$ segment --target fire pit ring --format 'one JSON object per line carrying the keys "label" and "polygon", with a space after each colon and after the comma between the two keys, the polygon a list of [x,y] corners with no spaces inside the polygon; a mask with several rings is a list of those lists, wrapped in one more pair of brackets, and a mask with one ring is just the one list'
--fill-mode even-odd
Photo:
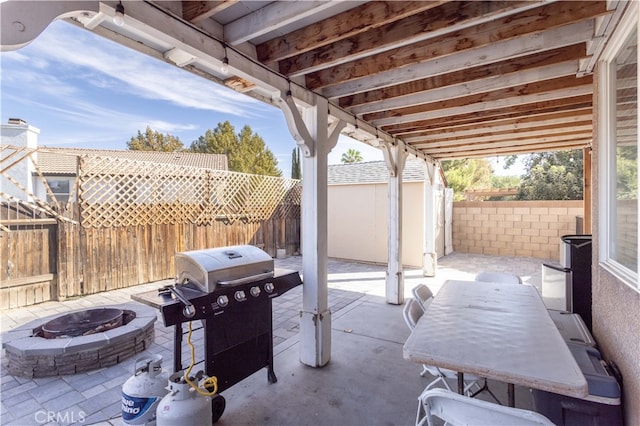
{"label": "fire pit ring", "polygon": [[88,311],[83,309],[63,314],[57,314],[29,322],[2,334],[2,346],[4,350],[8,375],[32,378],[77,374],[111,366],[119,363],[135,354],[149,349],[154,339],[154,324],[157,319],[156,310],[136,302],[124,303],[124,304],[104,306],[90,309],[107,310],[114,309],[122,312],[122,325],[108,330],[98,331],[91,334],[73,336],[65,335],[50,339],[44,338],[42,329],[44,325],[66,315]]}
{"label": "fire pit ring", "polygon": [[49,321],[42,326],[42,337],[49,339],[80,336],[84,336],[109,330],[123,325],[123,310],[115,308],[95,308],[66,314]]}

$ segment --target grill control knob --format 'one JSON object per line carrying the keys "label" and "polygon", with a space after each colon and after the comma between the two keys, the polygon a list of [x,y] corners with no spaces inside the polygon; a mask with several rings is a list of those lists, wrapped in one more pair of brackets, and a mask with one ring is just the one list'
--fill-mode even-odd
{"label": "grill control knob", "polygon": [[244,291],[240,290],[235,292],[234,297],[238,302],[242,302],[246,300],[246,296]]}
{"label": "grill control knob", "polygon": [[259,287],[257,286],[253,286],[250,290],[250,294],[254,297],[258,297],[260,295],[261,291]]}
{"label": "grill control knob", "polygon": [[228,297],[225,295],[221,295],[217,298],[217,302],[220,307],[225,307],[228,305],[229,301]]}
{"label": "grill control knob", "polygon": [[266,283],[264,287],[266,292],[268,293],[272,293],[273,292],[275,288],[273,284],[274,283],[269,282],[267,283]]}

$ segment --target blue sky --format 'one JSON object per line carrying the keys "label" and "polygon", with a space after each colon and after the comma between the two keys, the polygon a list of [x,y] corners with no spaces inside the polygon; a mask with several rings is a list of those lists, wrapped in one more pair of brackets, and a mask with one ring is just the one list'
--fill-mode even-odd
{"label": "blue sky", "polygon": [[[21,118],[40,130],[39,143],[44,146],[116,149],[127,149],[125,142],[148,126],[157,131],[178,136],[186,147],[209,129],[228,119],[237,131],[247,124],[260,135],[277,158],[284,177],[290,177],[291,153],[295,144],[280,110],[166,63],[126,48],[92,33],[62,21],[55,21],[35,41],[20,50],[0,53],[0,114],[3,125],[10,118]],[[338,164],[343,152],[350,148],[358,149],[366,161],[382,160],[381,151],[341,135],[338,145],[329,156],[329,164]]]}

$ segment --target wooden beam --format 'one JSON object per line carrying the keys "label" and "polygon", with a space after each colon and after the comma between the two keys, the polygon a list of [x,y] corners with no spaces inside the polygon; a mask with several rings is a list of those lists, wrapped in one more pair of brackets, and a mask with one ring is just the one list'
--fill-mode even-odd
{"label": "wooden beam", "polygon": [[496,147],[489,149],[484,149],[476,150],[471,147],[466,151],[452,152],[433,154],[432,157],[440,160],[444,160],[460,158],[484,158],[507,155],[528,154],[528,153],[558,151],[573,149],[582,148],[591,142],[586,140],[582,141],[578,140],[576,141],[571,141],[559,142],[555,144],[542,144],[505,147]]}
{"label": "wooden beam", "polygon": [[[327,74],[319,83],[323,84],[322,94],[331,99],[386,87],[420,79],[426,76],[434,76],[525,56],[533,52],[541,52],[581,43],[590,38],[593,32],[593,21],[585,21],[565,26],[519,38],[496,42],[460,53],[434,57],[430,60],[426,60],[407,66],[400,66],[396,63],[397,68],[389,68],[382,63],[381,67],[387,70],[356,69],[359,64],[355,62],[349,65],[355,68],[329,69],[336,72],[331,79]],[[308,87],[314,87],[313,78],[318,75],[313,73],[305,77]],[[421,53],[412,50],[413,53]],[[383,61],[389,61],[379,58]]]}
{"label": "wooden beam", "polygon": [[493,109],[567,97],[591,94],[593,90],[592,79],[590,75],[582,78],[566,77],[539,82],[485,93],[481,93],[461,98],[451,99],[387,111],[365,115],[363,119],[382,126],[392,124],[424,119],[428,117],[437,117],[467,112]]}
{"label": "wooden beam", "polygon": [[486,148],[503,144],[506,146],[510,146],[516,141],[521,144],[531,141],[538,142],[548,142],[563,141],[571,139],[593,139],[593,127],[584,126],[574,129],[565,129],[561,131],[545,133],[536,131],[526,132],[522,132],[497,136],[488,136],[480,135],[476,137],[472,136],[466,138],[452,139],[440,139],[436,140],[426,139],[409,144],[409,145],[419,149],[431,152],[438,152],[441,150],[449,150],[455,148],[458,150],[467,148],[471,145]]}
{"label": "wooden beam", "polygon": [[356,35],[317,49],[311,50],[279,62],[280,72],[286,75],[295,76],[349,61],[355,58],[360,58],[398,47],[404,46],[465,28],[476,26],[509,14],[521,7],[539,6],[540,2],[500,1],[483,2],[473,1],[466,2],[448,2],[440,6]]}
{"label": "wooden beam", "polygon": [[542,102],[535,102],[518,106],[471,112],[437,118],[398,124],[382,127],[388,132],[396,137],[400,137],[406,134],[425,130],[454,127],[460,125],[467,125],[477,123],[491,123],[503,120],[533,118],[549,114],[570,114],[574,113],[579,114],[585,111],[592,112],[592,95],[583,95],[574,97]]}
{"label": "wooden beam", "polygon": [[54,225],[58,223],[58,220],[54,218],[44,218],[40,219],[0,219],[0,225],[7,226],[14,226],[35,225]]}
{"label": "wooden beam", "polygon": [[242,93],[249,91],[257,86],[253,83],[248,81],[240,77],[235,77],[235,76],[226,79],[223,81],[224,85]]}
{"label": "wooden beam", "polygon": [[427,91],[417,92],[413,94],[377,102],[370,103],[351,108],[350,111],[357,115],[369,114],[379,112],[387,112],[391,110],[401,108],[405,110],[411,106],[416,106],[444,99],[450,99],[466,97],[471,95],[495,91],[505,92],[511,88],[517,88],[526,85],[534,85],[541,81],[546,81],[563,77],[571,77],[574,81],[578,65],[578,61],[568,61],[539,68],[527,69],[512,73],[492,76],[484,79],[468,81],[464,84],[438,87]]}
{"label": "wooden beam", "polygon": [[365,32],[399,20],[407,18],[417,13],[431,9],[438,6],[447,0],[439,1],[384,1],[368,2],[362,5],[326,19],[306,26],[300,29],[279,37],[270,40],[256,46],[257,59],[266,64],[271,64],[285,59]]}
{"label": "wooden beam", "polygon": [[523,129],[558,127],[583,123],[592,123],[592,114],[590,108],[581,114],[571,111],[559,114],[521,117],[516,118],[500,119],[491,121],[481,122],[477,124],[465,124],[418,131],[411,133],[405,133],[402,138],[405,142],[410,143],[414,142],[413,138],[438,137],[460,137],[487,132],[516,132]]}
{"label": "wooden beam", "polygon": [[452,134],[445,133],[441,135],[418,136],[411,138],[403,138],[405,142],[413,145],[426,142],[433,144],[460,143],[488,141],[498,142],[502,140],[508,140],[512,138],[532,138],[550,136],[569,133],[587,133],[592,134],[593,128],[592,120],[573,123],[564,123],[560,125],[533,127],[518,129],[509,129],[498,131],[484,131],[480,130],[474,133],[469,132]]}
{"label": "wooden beam", "polygon": [[269,33],[303,19],[340,5],[341,2],[336,0],[328,0],[326,1],[278,1],[267,4],[251,13],[233,21],[224,26],[224,35],[225,41],[231,45],[237,45],[251,40],[255,38]]}
{"label": "wooden beam", "polygon": [[193,23],[199,23],[205,20],[238,2],[239,0],[206,1],[188,1],[182,0],[182,14],[184,19]]}
{"label": "wooden beam", "polygon": [[470,68],[404,83],[339,98],[339,105],[347,109],[361,105],[414,94],[442,87],[465,84],[470,81],[478,80],[546,66],[572,60],[578,60],[586,56],[586,47],[583,43],[573,45],[495,63]]}
{"label": "wooden beam", "polygon": [[[364,77],[369,77],[390,70],[420,63],[440,57],[456,54],[492,45],[497,42],[503,42],[524,37],[581,22],[607,12],[603,2],[562,2],[553,3],[531,10],[451,33],[445,34],[406,46],[398,47],[371,55],[365,58],[357,58],[349,62],[327,68],[327,64],[332,65],[332,55],[322,52],[315,60],[322,60],[324,69],[306,74],[307,87],[315,90],[329,86],[336,81],[347,82]],[[306,68],[299,69],[294,67],[286,68],[281,64],[280,72],[293,76],[308,72]],[[341,52],[341,58],[352,56],[354,52]],[[583,41],[592,37],[592,31]],[[376,40],[378,48],[381,42]]]}
{"label": "wooden beam", "polygon": [[4,280],[0,282],[0,288],[6,289],[23,286],[27,285],[32,284],[40,283],[54,280],[54,274],[45,274],[41,275],[27,277],[19,278]]}

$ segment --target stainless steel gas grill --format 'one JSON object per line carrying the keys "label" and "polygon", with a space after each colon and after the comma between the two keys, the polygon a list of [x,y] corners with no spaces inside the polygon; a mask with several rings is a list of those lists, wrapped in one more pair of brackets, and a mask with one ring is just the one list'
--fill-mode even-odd
{"label": "stainless steel gas grill", "polygon": [[[204,371],[207,376],[217,376],[219,393],[266,366],[268,382],[273,383],[277,381],[273,365],[272,299],[301,284],[301,279],[298,271],[275,269],[273,258],[255,246],[244,245],[177,253],[175,257],[176,285],[164,287],[157,292],[148,292],[133,296],[135,300],[159,308],[162,314],[165,326],[174,326],[174,371],[183,370],[181,355],[183,332],[182,324],[201,319],[204,336]],[[224,408],[224,399],[221,411],[218,399],[217,413],[214,405],[214,422],[220,417]]]}

